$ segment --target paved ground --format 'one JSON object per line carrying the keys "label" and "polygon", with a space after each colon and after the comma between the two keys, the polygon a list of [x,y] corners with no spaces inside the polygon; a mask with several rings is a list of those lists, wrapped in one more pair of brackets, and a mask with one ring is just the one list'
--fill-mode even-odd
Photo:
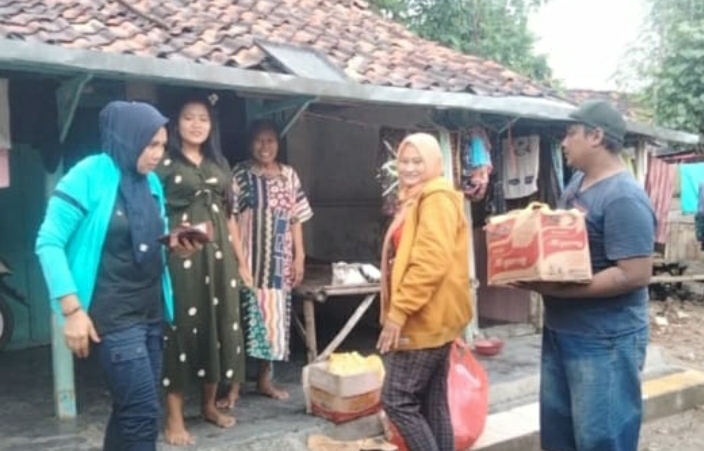
{"label": "paved ground", "polygon": [[704,451],[704,411],[700,408],[667,418],[655,421],[644,426],[641,439],[641,444],[639,448],[642,451]]}
{"label": "paved ground", "polygon": [[[662,348],[668,361],[683,366],[704,370],[704,348],[701,343],[704,338],[704,303],[702,299],[702,287],[694,285],[687,301],[672,299],[665,302],[651,302],[651,317],[652,321],[651,340]],[[704,410],[696,409],[669,418],[665,418],[645,425],[641,439],[640,451],[700,451],[704,449]]]}
{"label": "paved ground", "polygon": [[[0,353],[0,386],[4,389],[0,394],[0,450],[47,451],[92,451],[100,449],[104,425],[109,412],[109,397],[104,387],[101,373],[93,361],[80,362],[76,367],[77,375],[79,417],[76,421],[60,422],[53,417],[53,408],[50,351],[48,347],[18,352]],[[292,363],[276,366],[276,377],[293,394],[288,402],[277,402],[252,394],[243,397],[237,410],[238,424],[234,429],[225,431],[203,423],[198,416],[198,398],[196,394],[189,395],[187,416],[193,433],[199,438],[198,446],[193,448],[199,451],[229,449],[235,447],[239,450],[259,449],[252,444],[275,436],[288,435],[293,443],[311,432],[333,433],[331,425],[323,420],[305,414],[303,396],[300,387],[300,373],[303,363],[302,347],[296,343]],[[537,374],[539,353],[539,335],[508,340],[503,353],[496,357],[482,360],[493,385],[510,385],[532,374]],[[374,329],[360,328],[346,347],[371,351],[376,338]],[[495,398],[502,403],[522,401],[527,396],[532,402],[535,392],[534,387],[517,385],[515,391]],[[352,429],[336,429],[337,434],[345,435]],[[162,446],[163,451],[171,451],[176,448]],[[322,342],[330,338],[323,333]],[[495,402],[492,411],[500,407]]]}
{"label": "paved ground", "polygon": [[[105,421],[109,410],[109,398],[102,383],[102,377],[94,363],[89,361],[77,366],[79,417],[75,422],[61,422],[54,419],[49,348],[38,348],[33,350],[0,354],[0,407],[0,451],[20,449],[24,451],[99,451]],[[352,438],[354,428],[334,428],[327,422],[305,414],[303,410],[303,399],[299,384],[300,369],[303,362],[302,345],[294,342],[294,357],[291,364],[277,366],[277,379],[283,382],[293,395],[289,402],[279,403],[251,394],[243,398],[237,411],[239,423],[234,430],[223,431],[202,423],[198,417],[197,396],[190,395],[188,417],[193,431],[199,438],[198,451],[211,451],[235,448],[239,451],[262,450],[257,444],[275,436],[285,436],[286,449],[290,451],[304,450],[302,439],[308,434],[315,432],[338,434],[340,438]],[[501,393],[492,390],[492,411],[502,410],[505,406],[535,401],[539,351],[539,336],[509,339],[502,355],[482,361],[490,376],[493,388],[501,386]],[[667,306],[668,327],[653,327],[653,341],[660,346],[667,359],[688,366],[701,366],[701,334],[704,329],[704,304],[691,302],[682,304],[678,301]],[[704,411],[696,410],[648,424],[644,427],[640,451],[699,451],[704,449]],[[376,337],[372,328],[355,331],[347,349],[371,350]],[[653,316],[664,309],[665,304],[653,303]],[[332,335],[324,332],[321,338],[321,348]],[[162,451],[174,451],[171,447],[161,446]]]}

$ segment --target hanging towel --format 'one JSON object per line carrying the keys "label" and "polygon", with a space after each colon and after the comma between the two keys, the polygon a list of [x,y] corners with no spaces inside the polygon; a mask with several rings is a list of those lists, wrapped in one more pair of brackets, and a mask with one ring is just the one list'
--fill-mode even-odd
{"label": "hanging towel", "polygon": [[680,164],[681,202],[682,214],[692,214],[697,211],[699,183],[704,182],[704,163],[692,163],[688,164]]}
{"label": "hanging towel", "polygon": [[539,136],[535,135],[511,138],[509,134],[509,138],[502,140],[502,151],[504,156],[503,175],[503,179],[504,195],[505,199],[514,199],[523,198],[531,195],[538,191],[537,181],[539,170],[539,151],[540,145]]}
{"label": "hanging towel", "polygon": [[560,196],[564,190],[564,180],[565,176],[564,173],[563,156],[561,143],[557,142],[558,143],[553,143],[552,150],[552,158],[553,168],[555,173],[559,191],[556,195]]}
{"label": "hanging towel", "polygon": [[8,81],[5,79],[0,79],[0,188],[5,188],[9,186],[10,182],[9,151],[11,146],[10,129],[10,115],[8,91]]}

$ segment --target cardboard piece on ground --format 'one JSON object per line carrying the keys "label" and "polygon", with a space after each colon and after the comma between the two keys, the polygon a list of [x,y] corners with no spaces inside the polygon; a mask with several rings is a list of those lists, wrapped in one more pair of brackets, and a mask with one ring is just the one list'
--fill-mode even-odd
{"label": "cardboard piece on ground", "polygon": [[368,438],[351,441],[338,441],[325,436],[316,434],[308,437],[307,445],[310,451],[396,451],[397,447],[380,438]]}
{"label": "cardboard piece on ground", "polygon": [[591,264],[585,218],[584,214],[578,210],[551,210],[546,204],[532,203],[526,208],[491,218],[485,228],[487,244],[487,280],[489,285],[501,285],[518,282],[573,282],[582,283],[589,282],[592,277]]}

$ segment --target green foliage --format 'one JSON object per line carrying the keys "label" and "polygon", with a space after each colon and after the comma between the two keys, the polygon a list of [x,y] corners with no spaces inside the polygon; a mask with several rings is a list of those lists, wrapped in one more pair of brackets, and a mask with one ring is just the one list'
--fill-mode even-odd
{"label": "green foliage", "polygon": [[388,17],[406,24],[409,28],[423,37],[469,54],[493,60],[518,72],[540,81],[551,82],[552,74],[545,55],[537,55],[534,51],[535,37],[528,28],[528,15],[548,0],[370,0],[372,5]]}
{"label": "green foliage", "polygon": [[639,91],[639,98],[650,110],[654,121],[665,126],[696,132],[704,132],[704,0],[647,0],[650,10],[639,44],[632,47],[630,61],[631,71],[628,77],[646,81]]}
{"label": "green foliage", "polygon": [[400,19],[401,17],[407,9],[406,3],[409,3],[405,0],[371,0],[369,2],[372,7],[383,15],[388,18],[395,19]]}

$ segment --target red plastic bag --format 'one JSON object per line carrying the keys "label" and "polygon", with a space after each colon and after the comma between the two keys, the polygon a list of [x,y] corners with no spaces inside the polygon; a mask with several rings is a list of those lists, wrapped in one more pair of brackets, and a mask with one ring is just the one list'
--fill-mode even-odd
{"label": "red plastic bag", "polygon": [[462,340],[458,339],[452,345],[450,356],[450,366],[448,376],[448,399],[455,440],[455,450],[460,451],[468,450],[477,440],[484,429],[488,412],[488,392],[489,386],[487,373],[474,357],[470,349]]}
{"label": "red plastic bag", "polygon": [[[474,357],[470,349],[461,339],[457,339],[452,345],[450,353],[450,365],[448,375],[448,401],[455,441],[455,451],[467,451],[477,440],[483,431],[488,413],[488,394],[489,386],[487,373]],[[387,440],[398,447],[398,451],[408,451],[406,444],[396,427],[382,411],[382,421]]]}

